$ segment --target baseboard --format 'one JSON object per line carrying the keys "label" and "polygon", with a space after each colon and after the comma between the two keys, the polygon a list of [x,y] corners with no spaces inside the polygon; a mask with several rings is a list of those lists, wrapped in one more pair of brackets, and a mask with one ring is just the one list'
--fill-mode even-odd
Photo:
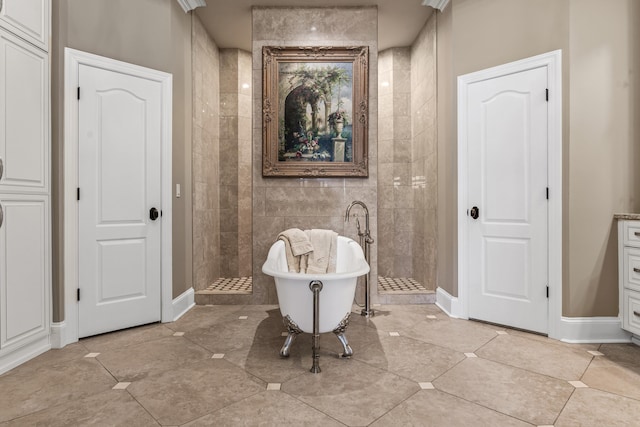
{"label": "baseboard", "polygon": [[5,354],[0,354],[0,375],[26,362],[51,349],[50,337],[48,335],[41,338],[22,347]]}
{"label": "baseboard", "polygon": [[173,321],[176,321],[192,308],[195,304],[195,293],[193,288],[189,288],[188,290],[184,292],[179,296],[172,301],[173,317]]}
{"label": "baseboard", "polygon": [[621,319],[617,317],[561,317],[560,341],[571,343],[627,343],[631,342],[631,334],[621,328]]}
{"label": "baseboard", "polygon": [[439,286],[436,290],[436,305],[442,310],[450,317],[459,318],[466,318],[462,312],[460,303],[458,298],[454,297],[440,287]]}
{"label": "baseboard", "polygon": [[50,330],[51,332],[51,348],[56,349],[61,349],[72,342],[67,342],[67,338],[66,333],[67,329],[67,325],[65,321],[60,322],[52,322]]}

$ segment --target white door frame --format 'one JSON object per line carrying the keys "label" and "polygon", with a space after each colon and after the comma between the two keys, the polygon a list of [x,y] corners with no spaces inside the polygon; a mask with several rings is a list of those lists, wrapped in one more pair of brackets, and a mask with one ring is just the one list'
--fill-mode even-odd
{"label": "white door frame", "polygon": [[468,88],[470,84],[536,68],[546,67],[548,74],[549,101],[548,106],[548,181],[549,189],[548,214],[548,265],[549,282],[548,337],[557,339],[561,338],[562,312],[562,64],[561,49],[529,58],[464,75],[458,77],[458,292],[457,310],[451,310],[454,316],[468,319],[469,290],[468,267],[468,224],[466,211],[469,207],[467,189],[469,179],[467,175],[468,165],[467,151],[468,145],[467,127],[466,129]]}
{"label": "white door frame", "polygon": [[77,90],[79,83],[79,65],[87,65],[156,81],[162,85],[161,173],[162,177],[161,208],[163,216],[161,236],[161,322],[173,322],[172,299],[172,114],[172,74],[126,63],[65,47],[64,130],[64,294],[65,330],[62,335],[61,346],[78,341],[78,312],[79,306],[77,301],[78,277],[78,212],[77,199],[78,177],[78,113]]}

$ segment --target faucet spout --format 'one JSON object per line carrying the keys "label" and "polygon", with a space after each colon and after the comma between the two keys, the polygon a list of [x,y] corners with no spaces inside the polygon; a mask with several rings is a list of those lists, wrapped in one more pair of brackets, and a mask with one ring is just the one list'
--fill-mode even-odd
{"label": "faucet spout", "polygon": [[369,228],[369,212],[367,207],[366,204],[361,201],[356,200],[356,201],[351,202],[351,204],[347,207],[345,215],[345,221],[349,223],[350,212],[352,208],[356,205],[357,205],[361,206],[365,213],[365,234],[368,235],[370,231]]}

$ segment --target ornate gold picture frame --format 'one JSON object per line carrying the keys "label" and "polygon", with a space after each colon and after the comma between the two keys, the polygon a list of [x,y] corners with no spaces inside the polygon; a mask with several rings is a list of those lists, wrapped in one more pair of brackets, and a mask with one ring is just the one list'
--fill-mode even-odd
{"label": "ornate gold picture frame", "polygon": [[368,177],[368,47],[286,47],[264,46],[263,53],[263,177]]}

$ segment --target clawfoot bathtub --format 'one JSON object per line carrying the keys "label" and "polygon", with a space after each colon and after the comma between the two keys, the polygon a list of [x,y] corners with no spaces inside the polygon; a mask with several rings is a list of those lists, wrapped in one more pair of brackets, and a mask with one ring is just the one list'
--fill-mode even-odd
{"label": "clawfoot bathtub", "polygon": [[317,361],[319,333],[334,332],[344,348],[343,357],[350,357],[353,353],[344,334],[348,325],[358,277],[367,273],[369,269],[362,250],[358,243],[344,236],[337,236],[337,253],[336,272],[325,274],[305,274],[288,272],[284,241],[277,241],[271,246],[267,259],[262,268],[263,273],[274,277],[280,310],[289,333],[279,354],[284,357],[289,356],[290,348],[296,336],[302,332],[313,334],[314,364],[312,372],[320,372]]}

